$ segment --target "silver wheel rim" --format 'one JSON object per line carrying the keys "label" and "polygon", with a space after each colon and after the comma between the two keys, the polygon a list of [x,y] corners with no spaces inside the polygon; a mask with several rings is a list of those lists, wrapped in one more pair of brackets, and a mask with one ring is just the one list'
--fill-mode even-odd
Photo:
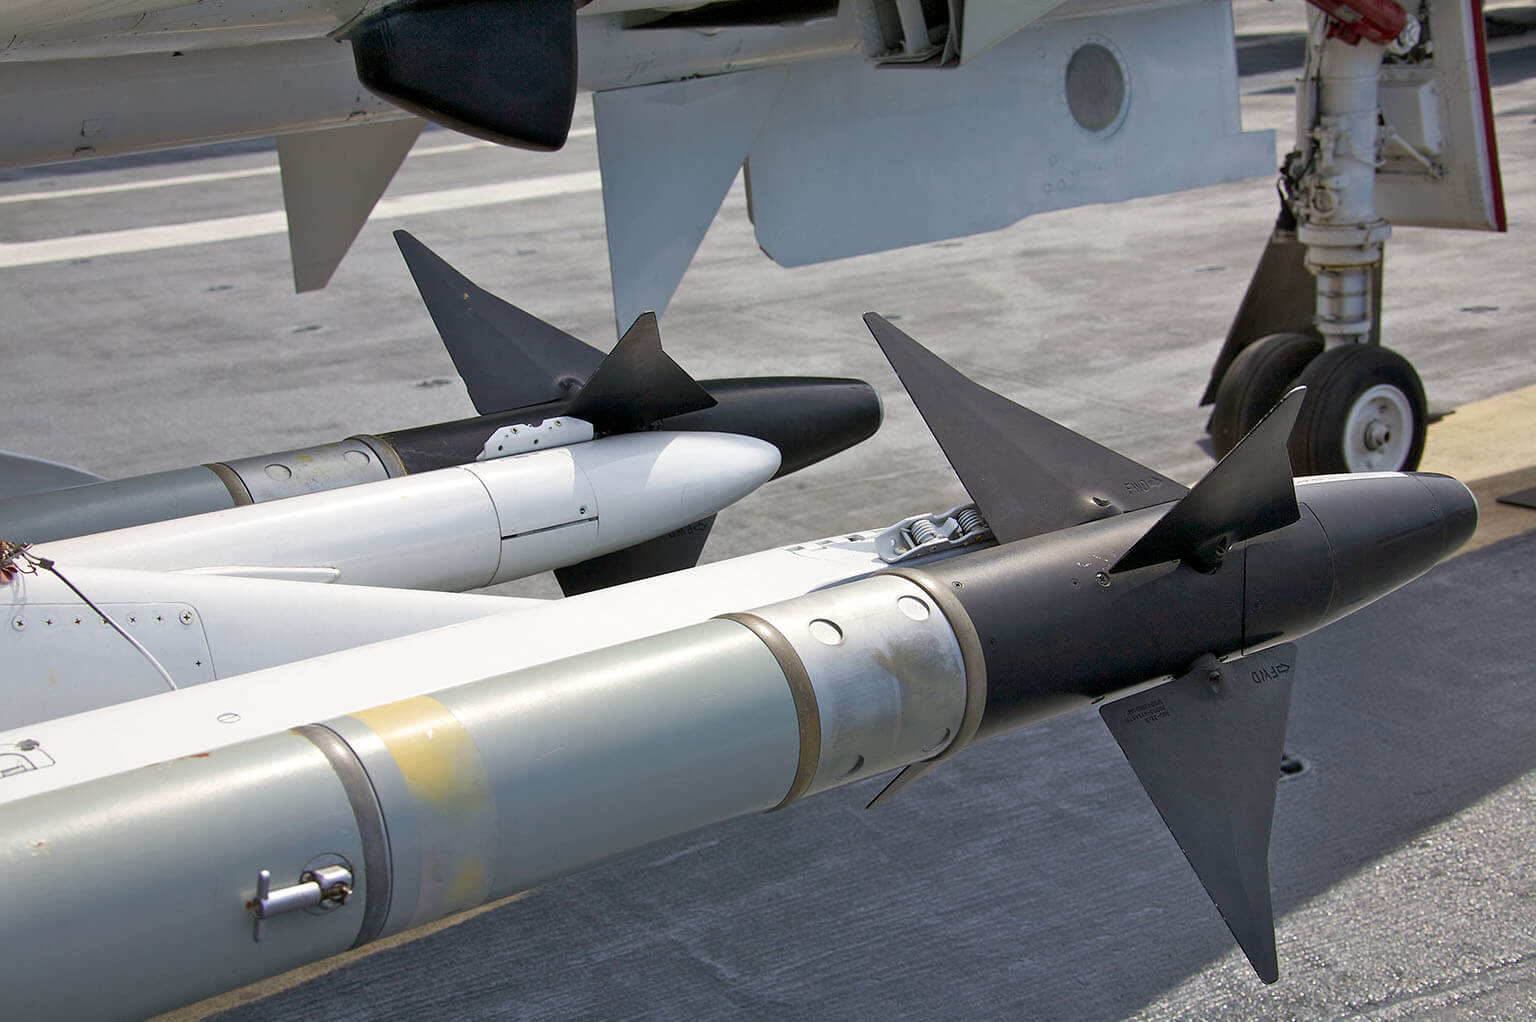
{"label": "silver wheel rim", "polygon": [[1368,389],[1355,400],[1346,419],[1343,441],[1346,465],[1350,472],[1393,471],[1402,468],[1406,462],[1412,443],[1415,424],[1412,406],[1406,394],[1394,385],[1379,384]]}

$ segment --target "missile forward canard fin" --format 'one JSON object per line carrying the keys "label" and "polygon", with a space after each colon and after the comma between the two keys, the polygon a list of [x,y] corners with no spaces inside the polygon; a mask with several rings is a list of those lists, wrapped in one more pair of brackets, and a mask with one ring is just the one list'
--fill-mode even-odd
{"label": "missile forward canard fin", "polygon": [[1181,849],[1259,977],[1267,984],[1279,979],[1268,861],[1278,779],[1296,664],[1295,644],[1285,644],[1222,664],[1213,657],[1202,658],[1184,676],[1101,707],[1100,713]]}
{"label": "missile forward canard fin", "polygon": [[716,406],[717,401],[662,350],[656,316],[650,311],[637,318],[609,354],[592,374],[567,411],[568,415],[591,422],[599,433],[607,434],[638,431],[660,419]]}
{"label": "missile forward canard fin", "polygon": [[877,314],[869,313],[863,318],[963,484],[1001,544],[1178,499],[1187,492],[1183,486],[973,382]]}
{"label": "missile forward canard fin", "polygon": [[1300,518],[1287,445],[1305,395],[1305,387],[1291,390],[1190,492],[1123,555],[1110,571],[1120,572],[1168,561],[1183,560],[1205,570],[1218,566],[1228,545],[1287,526]]}
{"label": "missile forward canard fin", "polygon": [[604,360],[603,352],[478,287],[404,229],[393,233],[426,306],[479,414],[485,415],[567,398],[573,387],[586,381]]}
{"label": "missile forward canard fin", "polygon": [[669,533],[615,552],[572,565],[555,569],[554,573],[564,595],[573,596],[693,567],[697,564],[717,515],[710,516]]}

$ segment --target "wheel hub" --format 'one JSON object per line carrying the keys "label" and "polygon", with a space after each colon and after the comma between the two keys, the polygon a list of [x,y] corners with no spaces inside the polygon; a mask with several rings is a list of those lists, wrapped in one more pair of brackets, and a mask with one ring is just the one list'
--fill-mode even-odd
{"label": "wheel hub", "polygon": [[1402,468],[1406,461],[1411,443],[1414,424],[1412,405],[1402,390],[1392,384],[1379,384],[1364,391],[1353,403],[1346,421],[1344,441],[1346,461],[1351,472],[1372,471],[1394,471]]}

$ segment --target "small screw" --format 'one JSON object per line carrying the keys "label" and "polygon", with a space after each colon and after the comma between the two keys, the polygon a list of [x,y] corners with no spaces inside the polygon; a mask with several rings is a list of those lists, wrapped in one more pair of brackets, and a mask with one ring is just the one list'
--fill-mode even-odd
{"label": "small screw", "polygon": [[16,743],[15,748],[23,752],[27,752],[35,750],[39,745],[38,741],[31,739],[24,739]]}
{"label": "small screw", "polygon": [[183,610],[179,616],[180,621],[185,625],[190,625],[193,620],[193,613],[189,610]]}
{"label": "small screw", "polygon": [[1109,507],[1111,503],[1109,499],[1099,496],[1092,497],[1092,502],[1099,507]]}
{"label": "small screw", "polygon": [[26,625],[25,618],[18,616],[12,619],[12,626],[14,630],[21,631],[25,629]]}
{"label": "small screw", "polygon": [[1108,588],[1111,584],[1111,580],[1107,573],[1100,571],[1095,576],[1100,587]]}
{"label": "small screw", "polygon": [[951,586],[956,589],[962,589],[964,584],[961,580],[956,580],[951,582]]}

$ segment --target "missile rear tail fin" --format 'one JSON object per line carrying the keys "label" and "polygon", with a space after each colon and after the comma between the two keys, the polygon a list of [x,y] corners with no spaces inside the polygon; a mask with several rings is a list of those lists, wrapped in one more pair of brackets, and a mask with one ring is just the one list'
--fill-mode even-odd
{"label": "missile rear tail fin", "polygon": [[1100,518],[1177,500],[1187,492],[1180,484],[996,393],[967,378],[879,315],[870,313],[863,317],[969,494],[977,504],[999,542],[1006,543]]}
{"label": "missile rear tail fin", "polygon": [[586,381],[604,360],[603,352],[476,286],[409,233],[399,229],[393,234],[434,322],[479,414],[485,415],[567,398],[575,387]]}
{"label": "missile rear tail fin", "polygon": [[564,595],[571,596],[693,567],[697,563],[716,517],[710,516],[667,534],[615,552],[572,565],[555,569],[554,573]]}
{"label": "missile rear tail fin", "polygon": [[1123,555],[1110,571],[1119,572],[1167,561],[1184,560],[1207,570],[1219,563],[1228,545],[1289,525],[1300,517],[1286,443],[1301,409],[1306,388],[1296,388],[1289,392],[1190,492]]}
{"label": "missile rear tail fin", "polygon": [[1256,972],[1265,983],[1276,982],[1278,974],[1268,862],[1275,801],[1296,662],[1295,645],[1285,644],[1223,664],[1205,657],[1181,677],[1099,708],[1102,716],[1184,854]]}

